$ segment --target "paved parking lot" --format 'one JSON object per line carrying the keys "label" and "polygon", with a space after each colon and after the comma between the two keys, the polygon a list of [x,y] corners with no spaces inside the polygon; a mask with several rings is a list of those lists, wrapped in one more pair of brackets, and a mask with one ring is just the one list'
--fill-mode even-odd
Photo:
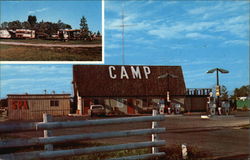
{"label": "paved parking lot", "polygon": [[[215,116],[209,119],[203,119],[199,116],[181,116],[183,115],[175,116],[166,116],[166,119],[160,123],[160,127],[164,127],[167,129],[166,133],[160,134],[160,139],[166,140],[167,146],[176,145],[187,144],[187,146],[194,146],[198,148],[203,151],[208,151],[212,157],[234,156],[245,155],[250,155],[250,141],[249,116],[249,112],[244,112],[246,113],[237,114],[234,116]],[[85,133],[102,132],[120,130],[124,130],[146,128],[151,128],[151,123],[142,122],[144,123],[136,123],[102,126],[89,127],[68,129],[54,130],[53,133],[55,135],[76,134]],[[98,142],[110,144],[127,143],[131,142],[146,141],[151,141],[151,135],[147,135],[145,136],[139,136],[120,138],[107,139],[95,140]],[[25,137],[42,136],[42,132],[24,132],[18,135],[21,137]],[[82,117],[82,119],[91,119],[93,118],[87,117]],[[97,119],[102,119],[100,118],[94,118]],[[16,135],[16,133],[12,133]]]}
{"label": "paved parking lot", "polygon": [[[209,151],[213,157],[231,156],[240,155],[250,155],[250,129],[244,129],[243,125],[244,126],[249,125],[249,114],[245,114],[242,116],[215,116],[209,119],[203,119],[199,116],[166,116],[166,119],[160,123],[160,127],[166,127],[167,131],[166,133],[160,135],[160,139],[166,140],[168,146],[175,144],[187,144],[187,146],[194,146],[204,151]],[[75,133],[81,133],[102,132],[107,131],[122,130],[144,128],[151,128],[151,123],[132,123],[130,124],[125,124],[104,126],[81,128],[74,129]],[[151,135],[141,136],[122,138],[118,138],[97,140],[98,142],[115,144],[122,143],[142,141],[147,141],[151,140]],[[71,134],[73,130],[69,129],[63,129],[64,134]],[[61,134],[61,131],[59,131],[55,134]]]}

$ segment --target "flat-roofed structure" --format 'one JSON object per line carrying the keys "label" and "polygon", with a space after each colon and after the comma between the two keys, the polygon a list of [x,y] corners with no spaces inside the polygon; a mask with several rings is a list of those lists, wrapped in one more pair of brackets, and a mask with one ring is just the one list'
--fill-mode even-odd
{"label": "flat-roofed structure", "polygon": [[8,100],[8,119],[13,120],[35,120],[42,119],[42,117],[43,113],[47,113],[52,115],[55,116],[64,116],[69,114],[70,112],[70,94],[9,94],[8,96],[7,94]]}

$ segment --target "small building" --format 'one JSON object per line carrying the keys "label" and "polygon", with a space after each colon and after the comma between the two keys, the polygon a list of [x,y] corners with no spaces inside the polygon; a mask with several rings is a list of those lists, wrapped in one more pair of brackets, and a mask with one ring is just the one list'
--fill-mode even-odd
{"label": "small building", "polygon": [[58,38],[68,40],[73,40],[80,39],[80,29],[60,29],[57,34],[58,36]]}
{"label": "small building", "polygon": [[43,113],[47,113],[52,115],[55,116],[64,116],[69,114],[70,112],[70,94],[9,94],[8,96],[7,94],[8,100],[8,119],[13,120],[35,120],[42,119],[42,117]]}
{"label": "small building", "polygon": [[[181,66],[131,66],[123,65],[125,66],[117,65],[73,65],[73,77],[74,99],[76,112],[81,115],[87,114],[91,104],[100,104],[104,106],[108,112],[115,110],[125,114],[129,114],[150,113],[155,106],[161,101],[167,104],[168,99],[170,99],[172,103],[177,103],[184,107],[184,102],[186,89]],[[175,78],[158,78],[166,73],[168,74],[175,75]]]}
{"label": "small building", "polygon": [[211,91],[212,93],[212,88],[189,88],[186,90],[185,105],[185,111],[190,112],[206,112],[208,109],[208,100],[209,102],[208,96],[209,98]]}
{"label": "small building", "polygon": [[239,97],[237,101],[236,99],[236,103],[237,109],[244,110],[250,110],[250,98],[248,97]]}

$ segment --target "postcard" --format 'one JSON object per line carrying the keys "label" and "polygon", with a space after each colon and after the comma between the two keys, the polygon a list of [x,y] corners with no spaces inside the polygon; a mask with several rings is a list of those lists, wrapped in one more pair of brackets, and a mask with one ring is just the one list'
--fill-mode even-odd
{"label": "postcard", "polygon": [[200,0],[166,0],[98,0],[90,1],[80,0],[74,1],[64,0],[52,1],[48,0],[38,1],[1,1],[0,64],[0,159],[39,159],[100,160],[113,159],[191,160],[249,160],[250,99],[249,70],[249,1],[220,0],[216,1]]}

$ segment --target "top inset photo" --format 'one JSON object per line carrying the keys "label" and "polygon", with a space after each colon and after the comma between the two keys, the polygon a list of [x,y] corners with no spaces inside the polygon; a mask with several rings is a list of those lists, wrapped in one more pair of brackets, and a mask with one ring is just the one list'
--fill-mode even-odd
{"label": "top inset photo", "polygon": [[45,1],[0,1],[1,14],[0,15],[0,59],[2,63],[15,63],[17,62],[30,63],[42,62],[49,63],[53,62],[58,63],[73,63],[71,62],[85,63],[94,62],[99,63],[103,63],[103,32],[102,23],[103,19],[102,12],[102,0],[88,1],[67,1],[63,0],[51,1],[43,0]]}

